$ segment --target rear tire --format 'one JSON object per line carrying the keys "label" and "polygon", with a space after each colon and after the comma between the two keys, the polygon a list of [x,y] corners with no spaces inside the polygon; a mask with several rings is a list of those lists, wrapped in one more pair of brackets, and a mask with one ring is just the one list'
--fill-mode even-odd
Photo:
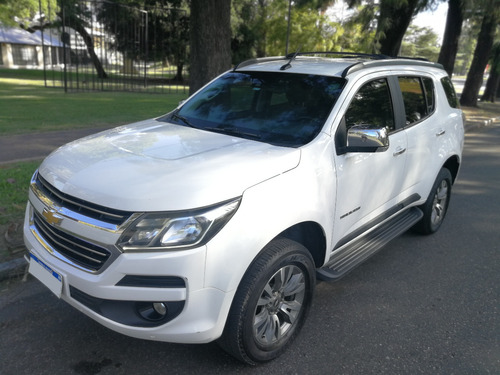
{"label": "rear tire", "polygon": [[312,257],[305,247],[296,242],[286,239],[277,239],[267,245],[248,269],[239,286],[232,304],[223,334],[218,343],[226,351],[238,359],[249,364],[254,364],[271,360],[282,354],[299,332],[308,314],[312,299],[315,285],[315,267]]}
{"label": "rear tire", "polygon": [[452,184],[452,176],[448,169],[442,168],[437,177],[426,202],[420,207],[424,214],[423,218],[414,227],[415,231],[422,234],[431,234],[436,232],[440,227],[444,219],[447,212],[450,200]]}

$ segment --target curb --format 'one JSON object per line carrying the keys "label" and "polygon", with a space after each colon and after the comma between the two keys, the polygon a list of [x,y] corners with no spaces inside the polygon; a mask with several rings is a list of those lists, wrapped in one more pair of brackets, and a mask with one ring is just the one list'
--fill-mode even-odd
{"label": "curb", "polygon": [[464,127],[466,133],[472,130],[479,128],[492,126],[494,124],[498,122],[500,122],[500,117],[495,117],[497,118],[492,118],[485,120],[471,120],[467,121]]}
{"label": "curb", "polygon": [[[27,266],[28,264],[24,258],[22,257],[4,263],[0,263],[0,281],[16,276],[23,272],[22,268]],[[496,123],[500,121],[500,117],[485,120],[471,121],[467,121],[464,127],[465,133],[478,128],[487,127],[491,126]]]}
{"label": "curb", "polygon": [[11,260],[4,263],[0,263],[0,281],[6,280],[19,275],[23,273],[23,269],[28,265],[27,261],[23,258],[18,258]]}

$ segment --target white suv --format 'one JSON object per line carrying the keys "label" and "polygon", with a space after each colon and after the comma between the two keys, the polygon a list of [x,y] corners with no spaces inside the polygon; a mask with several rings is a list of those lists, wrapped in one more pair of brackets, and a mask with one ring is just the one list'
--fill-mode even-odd
{"label": "white suv", "polygon": [[68,144],[55,151],[42,164],[32,179],[24,229],[31,272],[63,300],[107,327],[133,337],[182,343],[204,343],[219,339],[220,346],[239,359],[251,364],[276,358],[298,334],[310,307],[317,278],[336,281],[396,236],[413,226],[423,234],[437,231],[447,211],[451,189],[459,170],[464,139],[463,118],[450,80],[440,65],[423,61],[353,54],[334,55],[297,54],[285,57],[267,58],[248,61],[215,79],[166,116],[100,133]]}

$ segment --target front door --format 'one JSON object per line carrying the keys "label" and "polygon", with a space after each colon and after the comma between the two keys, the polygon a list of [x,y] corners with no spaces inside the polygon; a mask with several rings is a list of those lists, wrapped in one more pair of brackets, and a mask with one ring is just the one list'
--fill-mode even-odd
{"label": "front door", "polygon": [[341,138],[352,125],[369,125],[387,129],[389,134],[389,147],[386,151],[369,153],[354,152],[336,156],[337,187],[336,213],[333,244],[337,244],[340,240],[383,213],[396,204],[402,188],[405,173],[407,140],[405,131],[397,130],[393,107],[393,102],[388,81],[384,79],[375,79],[363,84],[352,97],[336,135],[336,143],[339,147],[339,133]]}

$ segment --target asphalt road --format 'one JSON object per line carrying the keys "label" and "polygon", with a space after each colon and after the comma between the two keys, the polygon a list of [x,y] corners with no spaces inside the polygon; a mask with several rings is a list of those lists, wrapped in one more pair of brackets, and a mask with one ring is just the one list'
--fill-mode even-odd
{"label": "asphalt road", "polygon": [[5,375],[36,374],[219,374],[223,373],[258,374],[500,374],[500,368],[500,145],[500,126],[471,132],[467,136],[464,165],[453,193],[450,210],[441,230],[433,236],[424,237],[409,233],[395,240],[379,253],[339,282],[318,284],[311,314],[300,336],[285,354],[273,362],[255,367],[248,367],[234,360],[219,349],[216,344],[198,345],[182,345],[144,341],[123,336],[104,328],[60,301],[34,279],[22,284],[0,284],[0,373]]}

